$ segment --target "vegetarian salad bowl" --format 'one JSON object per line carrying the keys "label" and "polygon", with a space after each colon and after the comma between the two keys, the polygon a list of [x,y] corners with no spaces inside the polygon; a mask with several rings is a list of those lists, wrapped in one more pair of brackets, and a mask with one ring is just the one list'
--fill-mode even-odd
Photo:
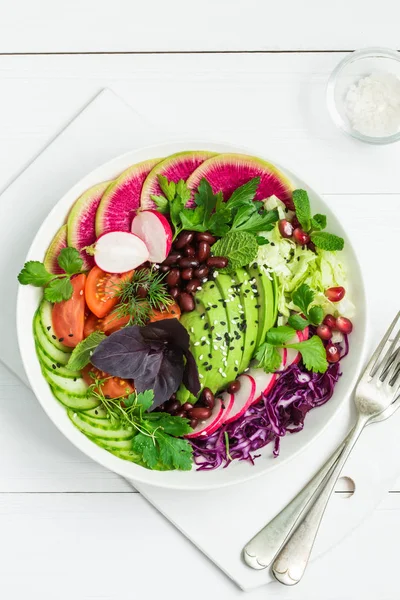
{"label": "vegetarian salad bowl", "polygon": [[17,311],[18,337],[23,363],[33,390],[49,417],[72,443],[97,462],[134,481],[170,488],[206,489],[240,482],[271,470],[297,454],[323,432],[353,387],[363,360],[366,314],[362,276],[350,242],[342,227],[318,194],[291,172],[248,151],[224,145],[189,143],[161,145],[122,155],[87,175],[57,203],[38,231],[18,276],[20,284]]}

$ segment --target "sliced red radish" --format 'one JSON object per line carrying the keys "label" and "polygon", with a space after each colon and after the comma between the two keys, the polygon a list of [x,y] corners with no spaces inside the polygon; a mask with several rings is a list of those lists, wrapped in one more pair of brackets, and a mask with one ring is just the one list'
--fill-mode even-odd
{"label": "sliced red radish", "polygon": [[123,273],[136,268],[149,259],[149,252],[144,242],[137,236],[131,233],[123,232],[111,232],[101,236],[97,241],[95,245],[94,255],[97,266],[103,270],[110,273]]}
{"label": "sliced red radish", "polygon": [[140,211],[133,219],[131,229],[132,233],[138,236],[146,245],[149,251],[149,261],[155,263],[159,263],[163,262],[169,253],[172,243],[172,231],[169,223],[165,216],[154,210]]}
{"label": "sliced red radish", "polygon": [[308,326],[301,332],[297,332],[299,333],[303,336],[302,337],[301,341],[304,341],[308,339],[309,337],[309,328]]}
{"label": "sliced red radish", "polygon": [[231,410],[234,402],[234,395],[232,394],[224,393],[221,398],[217,398],[211,416],[206,420],[198,423],[194,431],[184,436],[188,438],[207,437],[214,433],[224,422]]}
{"label": "sliced red radish", "polygon": [[[293,364],[297,364],[300,361],[301,355],[299,351],[295,349],[291,348],[287,348],[287,354],[285,364],[285,368]],[[302,331],[297,331],[295,336],[287,342],[288,345],[296,343],[302,342],[304,338],[303,335],[304,335]]]}
{"label": "sliced red radish", "polygon": [[255,391],[254,398],[251,404],[254,404],[259,401],[262,393],[267,394],[271,390],[275,383],[278,377],[277,373],[266,373],[263,369],[255,368],[251,368],[248,373],[253,379],[255,383]]}
{"label": "sliced red radish", "polygon": [[256,383],[253,377],[248,374],[243,374],[238,379],[241,385],[239,391],[234,394],[234,400],[232,408],[227,419],[226,417],[223,423],[229,423],[237,419],[244,414],[254,401],[256,389]]}
{"label": "sliced red radish", "polygon": [[288,350],[285,348],[277,348],[278,353],[282,356],[281,364],[277,370],[280,371],[286,370],[285,369],[287,365],[287,354]]}

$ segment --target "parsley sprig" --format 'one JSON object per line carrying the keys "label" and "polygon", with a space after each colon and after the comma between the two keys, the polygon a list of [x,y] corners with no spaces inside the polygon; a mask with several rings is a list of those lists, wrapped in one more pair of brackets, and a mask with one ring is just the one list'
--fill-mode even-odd
{"label": "parsley sprig", "polygon": [[315,335],[306,341],[294,343],[287,343],[291,341],[297,332],[294,328],[287,326],[280,326],[269,330],[267,334],[265,342],[259,347],[255,355],[258,362],[258,366],[262,368],[267,372],[273,372],[277,370],[281,363],[281,356],[277,349],[282,348],[292,348],[299,351],[305,366],[308,370],[322,373],[326,371],[328,367],[325,348],[320,338]]}
{"label": "parsley sprig", "polygon": [[294,314],[289,317],[288,321],[289,325],[297,330],[302,330],[310,324],[317,326],[321,324],[324,314],[323,309],[319,306],[310,306],[314,300],[315,295],[312,289],[307,284],[303,284],[292,294],[292,301],[294,305],[298,307],[303,314]]}
{"label": "parsley sprig", "polygon": [[50,302],[55,303],[70,299],[73,293],[73,287],[71,283],[71,276],[82,272],[83,262],[78,249],[66,247],[61,250],[57,259],[58,264],[66,273],[56,275],[48,272],[44,264],[39,261],[27,261],[18,276],[18,281],[23,285],[32,285],[36,287],[44,287],[44,298]]}
{"label": "parsley sprig", "polygon": [[95,373],[91,372],[94,382],[90,389],[91,394],[99,398],[111,421],[116,427],[123,426],[132,427],[136,432],[132,440],[132,449],[149,469],[169,469],[190,470],[192,466],[192,459],[193,449],[189,442],[181,437],[192,431],[187,419],[160,412],[147,412],[154,402],[154,393],[151,389],[139,393],[135,392],[126,397],[116,398],[105,398],[101,386],[107,379],[97,379]]}
{"label": "parsley sprig", "polygon": [[296,216],[300,224],[304,231],[310,233],[311,240],[317,248],[329,251],[339,251],[343,249],[344,245],[344,241],[341,237],[322,231],[327,225],[327,219],[325,215],[319,214],[312,216],[310,203],[307,192],[301,189],[293,190],[293,201],[296,212]]}

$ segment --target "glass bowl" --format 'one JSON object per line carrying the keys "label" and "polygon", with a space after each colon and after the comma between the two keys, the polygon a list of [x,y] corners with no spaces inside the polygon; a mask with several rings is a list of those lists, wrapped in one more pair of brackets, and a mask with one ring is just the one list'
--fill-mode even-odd
{"label": "glass bowl", "polygon": [[391,74],[400,78],[400,52],[383,48],[368,48],[353,52],[339,63],[330,76],[327,87],[327,104],[329,112],[335,124],[346,133],[362,141],[374,144],[387,144],[400,140],[400,130],[390,135],[379,137],[366,135],[354,129],[346,113],[345,101],[347,92],[351,85],[356,83],[362,78],[371,74]]}

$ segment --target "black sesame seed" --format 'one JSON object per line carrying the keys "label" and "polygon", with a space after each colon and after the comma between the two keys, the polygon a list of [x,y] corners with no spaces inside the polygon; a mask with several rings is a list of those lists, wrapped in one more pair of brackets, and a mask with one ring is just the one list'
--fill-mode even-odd
{"label": "black sesame seed", "polygon": [[203,319],[205,318],[205,314],[202,314],[200,318]]}
{"label": "black sesame seed", "polygon": [[60,368],[61,366],[61,364],[59,363],[57,363],[57,367]]}
{"label": "black sesame seed", "polygon": [[271,246],[275,246],[275,243],[271,242],[270,244]]}
{"label": "black sesame seed", "polygon": [[95,413],[97,415],[98,415],[98,411],[96,408]]}
{"label": "black sesame seed", "polygon": [[210,339],[212,339],[212,336],[209,332],[208,337]]}
{"label": "black sesame seed", "polygon": [[52,338],[56,340],[58,338],[54,335],[52,335]]}
{"label": "black sesame seed", "polygon": [[215,328],[215,326],[211,326],[210,330],[213,331]]}
{"label": "black sesame seed", "polygon": [[206,367],[206,370],[209,371],[212,369],[212,365],[208,365],[210,366]]}
{"label": "black sesame seed", "polygon": [[208,356],[211,360],[212,357],[212,354],[210,353],[209,352]]}
{"label": "black sesame seed", "polygon": [[257,262],[255,262],[252,267],[254,268],[252,269],[256,269],[258,266]]}
{"label": "black sesame seed", "polygon": [[300,256],[298,256],[297,259],[297,261],[300,261]]}
{"label": "black sesame seed", "polygon": [[51,327],[52,326],[47,326],[47,330],[50,331]]}
{"label": "black sesame seed", "polygon": [[212,304],[212,308],[216,309],[217,307],[218,306],[214,304],[213,306]]}
{"label": "black sesame seed", "polygon": [[207,330],[209,328],[209,324],[207,322],[204,326],[204,330]]}
{"label": "black sesame seed", "polygon": [[64,341],[64,338],[62,337],[60,337],[59,340],[60,343]]}
{"label": "black sesame seed", "polygon": [[241,346],[241,351],[244,351],[244,346]]}
{"label": "black sesame seed", "polygon": [[71,333],[67,335],[69,336],[67,337],[73,337],[73,334]]}
{"label": "black sesame seed", "polygon": [[210,289],[216,288],[215,287],[215,286],[213,283],[211,286],[210,284]]}
{"label": "black sesame seed", "polygon": [[201,346],[203,346],[207,343],[206,342],[204,339],[201,343]]}
{"label": "black sesame seed", "polygon": [[231,346],[230,345],[229,350],[233,351],[231,350],[234,350],[234,346]]}
{"label": "black sesame seed", "polygon": [[252,340],[250,345],[252,345],[250,346],[254,345],[254,340]]}
{"label": "black sesame seed", "polygon": [[206,307],[206,311],[210,311],[211,309],[211,307]]}
{"label": "black sesame seed", "polygon": [[225,326],[226,324],[226,322],[224,321],[219,322],[221,323],[221,325]]}
{"label": "black sesame seed", "polygon": [[74,378],[73,381],[76,382],[77,380],[77,378]]}
{"label": "black sesame seed", "polygon": [[52,364],[52,368],[55,369],[56,369],[56,365],[54,364]]}
{"label": "black sesame seed", "polygon": [[216,336],[216,340],[218,341],[222,341],[222,337],[218,336]]}
{"label": "black sesame seed", "polygon": [[238,372],[238,367],[235,366],[234,369],[235,372]]}
{"label": "black sesame seed", "polygon": [[207,361],[203,363],[203,366],[208,366],[209,362],[208,364],[208,361]]}
{"label": "black sesame seed", "polygon": [[257,307],[257,309],[261,307],[261,305],[260,304],[256,304],[255,307],[256,309]]}

